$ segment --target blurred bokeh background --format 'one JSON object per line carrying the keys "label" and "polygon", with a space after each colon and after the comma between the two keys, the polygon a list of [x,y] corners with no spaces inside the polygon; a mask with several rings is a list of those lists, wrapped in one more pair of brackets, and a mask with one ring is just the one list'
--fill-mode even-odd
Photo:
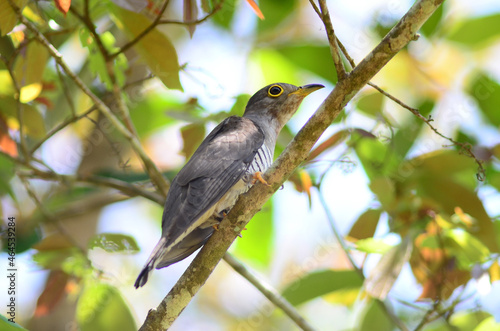
{"label": "blurred bokeh background", "polygon": [[[500,162],[500,2],[493,0],[447,0],[420,30],[420,37],[403,50],[371,81],[427,118],[438,134],[418,117],[370,87],[364,88],[325,132],[310,157],[260,211],[229,251],[287,298],[317,330],[389,330],[396,327],[371,297],[380,298],[410,330],[492,330],[500,328]],[[162,206],[132,146],[57,63],[31,30],[17,20],[8,0],[0,2],[0,183],[3,249],[0,260],[5,271],[9,258],[6,238],[8,217],[16,217],[17,323],[29,330],[135,330],[143,323],[149,309],[156,307],[190,263],[193,256],[166,269],[154,271],[146,286],[137,290],[132,285],[160,235]],[[241,114],[250,95],[269,83],[284,82],[298,85],[321,83],[327,87],[309,96],[281,134],[275,156],[279,154],[335,86],[337,80],[323,24],[307,0],[261,0],[256,4],[266,19],[260,19],[252,1],[180,0],[166,1],[30,1],[14,0],[25,18],[55,46],[71,70],[128,125],[128,117],[143,148],[165,177],[171,180],[206,134],[224,117]],[[170,329],[174,330],[291,330],[297,327],[249,283],[222,261],[199,293]],[[356,63],[360,62],[414,3],[406,0],[327,1],[336,35]],[[166,3],[163,21],[137,43],[129,43],[159,15]],[[344,238],[347,251],[365,277],[360,277],[336,238],[335,229]],[[0,276],[1,306],[6,308],[8,281]],[[151,199],[115,188],[129,185],[151,194]],[[131,116],[119,113],[125,107]]]}

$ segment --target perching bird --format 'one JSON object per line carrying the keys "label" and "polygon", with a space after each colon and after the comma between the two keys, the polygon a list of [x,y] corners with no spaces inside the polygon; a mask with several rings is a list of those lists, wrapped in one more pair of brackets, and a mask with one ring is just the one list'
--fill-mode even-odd
{"label": "perching bird", "polygon": [[165,204],[162,220],[162,236],[139,275],[135,283],[136,288],[143,286],[147,282],[149,273],[153,268],[160,269],[182,260],[206,243],[214,231],[214,227],[218,224],[234,205],[240,194],[244,193],[258,180],[265,182],[260,175],[272,164],[277,136],[283,127],[297,110],[304,97],[325,86],[317,84],[306,85],[300,87],[283,83],[275,83],[262,88],[249,99],[243,117],[231,116],[219,124],[204,140],[187,163],[172,181]]}

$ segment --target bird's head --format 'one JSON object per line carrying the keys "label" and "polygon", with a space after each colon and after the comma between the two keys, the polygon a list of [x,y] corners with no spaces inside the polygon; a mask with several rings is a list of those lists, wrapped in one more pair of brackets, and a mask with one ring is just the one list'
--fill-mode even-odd
{"label": "bird's head", "polygon": [[299,86],[283,83],[275,83],[267,86],[258,91],[249,99],[243,116],[246,117],[267,121],[275,125],[278,132],[284,126],[297,110],[301,102],[306,96],[315,91],[324,87],[322,84],[311,84],[297,87]]}

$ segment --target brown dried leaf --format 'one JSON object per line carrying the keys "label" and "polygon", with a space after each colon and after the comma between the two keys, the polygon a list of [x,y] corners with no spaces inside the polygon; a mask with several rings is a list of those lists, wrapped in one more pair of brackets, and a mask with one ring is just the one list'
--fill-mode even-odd
{"label": "brown dried leaf", "polygon": [[36,307],[34,314],[35,317],[39,317],[43,316],[48,315],[62,298],[69,278],[67,274],[60,270],[56,270],[51,272],[47,280],[46,285],[43,291],[38,299]]}

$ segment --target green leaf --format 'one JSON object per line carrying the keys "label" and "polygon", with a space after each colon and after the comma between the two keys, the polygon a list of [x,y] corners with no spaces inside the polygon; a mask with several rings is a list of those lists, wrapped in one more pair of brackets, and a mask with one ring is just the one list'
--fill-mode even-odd
{"label": "green leaf", "polygon": [[82,253],[76,248],[72,247],[73,248],[68,248],[53,250],[39,252],[34,254],[32,258],[35,263],[42,267],[46,269],[55,269],[53,270],[61,269],[62,263],[68,258]]}
{"label": "green leaf", "polygon": [[20,331],[24,330],[29,331],[19,325],[20,324],[9,322],[8,319],[13,317],[7,316],[9,317],[7,317],[2,314],[0,314],[0,329],[3,331]]}
{"label": "green leaf", "polygon": [[297,0],[281,0],[279,1],[259,1],[259,7],[266,19],[262,20],[258,19],[257,29],[259,33],[275,30],[285,19],[290,18],[290,17],[294,10],[297,6]]}
{"label": "green leaf", "polygon": [[273,49],[257,49],[251,55],[251,59],[256,62],[263,76],[264,81],[271,82],[287,82],[291,84],[298,84],[299,80],[297,70],[294,64],[287,60],[287,58]]}
{"label": "green leaf", "polygon": [[444,6],[440,5],[429,18],[422,26],[420,30],[426,37],[429,37],[433,35],[436,31],[442,19],[443,15],[443,10]]}
{"label": "green leaf", "polygon": [[15,93],[16,93],[12,79],[8,70],[0,70],[0,98],[5,98],[10,97]]}
{"label": "green leaf", "polygon": [[140,100],[134,100],[135,96],[131,95],[130,96],[132,102],[130,108],[130,115],[138,133],[141,137],[147,135],[155,130],[163,127],[174,122],[171,117],[167,116],[165,112],[170,109],[183,109],[185,104],[163,93],[155,93],[151,94],[142,95]]}
{"label": "green leaf", "polygon": [[367,238],[356,241],[356,250],[361,251],[366,253],[370,253],[383,254],[387,253],[390,249],[394,247],[395,246],[385,243],[384,239]]}
{"label": "green leaf", "polygon": [[16,229],[16,253],[21,253],[26,251],[30,249],[33,245],[41,240],[42,236],[42,231],[39,224],[26,224],[27,222],[23,222],[24,224],[18,222],[19,226]]}
{"label": "green leaf", "polygon": [[500,331],[500,323],[497,323],[494,317],[492,315],[481,322],[477,327],[472,330],[477,331]]}
{"label": "green leaf", "polygon": [[298,67],[309,71],[335,84],[337,81],[337,77],[336,72],[331,64],[332,59],[329,46],[303,45],[291,45],[289,46],[278,47],[276,50],[286,59]]}
{"label": "green leaf", "polygon": [[251,222],[246,227],[247,229],[241,232],[243,238],[239,238],[236,242],[234,254],[245,260],[255,262],[261,267],[268,266],[272,256],[272,251],[274,235],[272,218],[273,214],[273,208],[272,199],[266,202],[259,213],[258,213],[253,217]]}
{"label": "green leaf", "polygon": [[[46,132],[44,120],[37,108],[29,104],[21,104],[21,108],[23,113],[23,120],[25,132],[26,135],[36,138],[41,138],[45,136]],[[16,100],[12,97],[0,97],[0,112],[13,119],[18,120],[17,112],[18,106]]]}
{"label": "green leaf", "polygon": [[413,164],[416,169],[422,173],[440,176],[449,176],[458,172],[467,171],[472,175],[473,175],[476,169],[476,162],[471,158],[452,150],[443,149],[441,150],[437,150],[429,153],[423,154],[408,161],[408,163]]}
{"label": "green leaf", "polygon": [[392,209],[396,196],[396,189],[394,181],[387,177],[377,177],[372,179],[369,185],[372,192],[376,194],[379,201],[382,205],[384,210],[388,211]]}
{"label": "green leaf", "polygon": [[452,180],[448,177],[442,176],[421,176],[416,178],[417,184],[418,195],[424,198],[431,198],[437,206],[440,206],[441,211],[452,216],[455,212],[455,207],[459,207],[466,213],[470,215],[477,220],[477,228],[473,229],[475,237],[481,241],[491,252],[498,252],[499,249],[492,220],[487,213],[481,201],[474,191]]}
{"label": "green leaf", "polygon": [[224,1],[222,8],[212,17],[213,22],[229,31],[230,27],[234,17],[235,10],[236,4],[236,0],[226,0],[228,1]]}
{"label": "green leaf", "polygon": [[76,311],[76,319],[79,326],[82,331],[108,330],[135,331],[137,328],[133,317],[127,305],[117,289],[110,285],[101,283],[99,284],[87,284],[84,289],[78,300]]}
{"label": "green leaf", "polygon": [[495,15],[473,18],[466,20],[450,33],[447,38],[452,41],[458,42],[468,46],[476,46],[491,39],[500,37],[500,14],[493,14]]}
{"label": "green leaf", "polygon": [[[404,158],[417,140],[424,122],[416,117],[412,116],[409,122],[397,130],[391,142],[393,146],[395,152],[399,157]],[[434,100],[427,99],[420,103],[417,108],[422,115],[426,117],[431,113],[434,107]]]}
{"label": "green leaf", "polygon": [[475,264],[484,262],[488,258],[490,253],[487,247],[486,247],[476,238],[467,232],[461,229],[453,229],[446,232],[444,239],[445,246],[450,249],[448,250],[450,255],[456,257],[458,268],[464,270],[470,270],[473,265]]}
{"label": "green leaf", "polygon": [[359,98],[356,105],[359,110],[365,114],[372,117],[376,117],[382,113],[382,109],[384,102],[384,96],[378,92],[373,92],[375,93],[366,94]]}
{"label": "green leaf", "polygon": [[363,312],[359,326],[356,330],[361,331],[385,330],[394,330],[394,325],[387,315],[387,314],[381,307],[380,303],[375,300],[370,300]]}
{"label": "green leaf", "polygon": [[360,289],[363,283],[363,280],[357,272],[353,270],[325,270],[311,273],[288,285],[287,287],[282,293],[285,299],[295,306],[318,297],[337,291],[341,290],[356,289]]}
{"label": "green leaf", "polygon": [[[83,47],[88,48],[89,54],[89,66],[93,74],[98,75],[108,90],[111,90],[113,85],[105,59],[93,37],[87,29],[80,29],[80,41]],[[118,85],[123,86],[125,82],[125,71],[128,67],[127,59],[124,54],[121,54],[112,60],[112,73],[114,76]],[[105,49],[111,54],[119,49],[115,45],[115,39],[111,32],[107,31],[100,35],[100,39]]]}
{"label": "green leaf", "polygon": [[251,96],[248,94],[240,94],[234,99],[236,99],[228,115],[231,116],[231,115],[242,116],[246,107],[247,104]]}
{"label": "green leaf", "polygon": [[80,41],[83,47],[87,48],[89,52],[89,65],[91,72],[99,77],[101,81],[105,84],[107,89],[110,90],[112,89],[112,84],[111,79],[108,73],[105,60],[98,47],[95,41],[91,36],[90,32],[86,29],[80,29],[79,33]]}
{"label": "green leaf", "polygon": [[[16,14],[10,5],[9,1],[2,0],[0,3],[0,30],[1,36],[5,36],[8,33],[12,31],[12,29],[16,26],[17,22],[17,16]],[[22,10],[26,5],[28,1],[26,0],[13,0],[13,3]]]}
{"label": "green leaf", "polygon": [[367,176],[371,179],[381,176],[385,176],[393,174],[400,164],[400,160],[394,152],[388,146],[377,139],[370,137],[362,137],[353,134],[352,138],[355,151],[362,164]]}
{"label": "green leaf", "polygon": [[[183,90],[179,78],[179,73],[180,67],[178,63],[177,53],[171,41],[161,32],[156,27],[133,46],[145,61],[153,73],[164,83],[167,88],[174,89]],[[109,5],[112,6],[111,11],[116,19],[119,28],[126,31],[132,39],[144,31],[152,22],[143,15],[134,13],[112,4]]]}
{"label": "green leaf", "polygon": [[442,245],[441,240],[438,236],[432,235],[426,235],[420,244],[419,246],[423,248],[437,249],[441,248]]}
{"label": "green leaf", "polygon": [[[478,72],[473,77],[467,89],[470,96],[476,100],[481,111],[488,121],[493,125],[497,127],[500,126],[500,113],[498,110],[498,106],[500,103],[500,85],[488,75],[483,72]],[[499,22],[500,24],[500,17]]]}
{"label": "green leaf", "polygon": [[368,209],[362,214],[361,214],[352,227],[348,235],[348,237],[356,239],[364,239],[368,238],[373,237],[377,227],[380,217],[382,211],[379,209]]}
{"label": "green leaf", "polygon": [[36,40],[29,43],[27,47],[23,50],[21,54],[17,56],[14,66],[14,75],[20,87],[26,86],[35,83],[41,83],[43,74],[44,71],[49,58],[49,54],[47,48],[37,41]]}
{"label": "green leaf", "polygon": [[13,192],[10,184],[9,183],[11,179],[12,179],[14,175],[15,165],[13,161],[9,158],[1,154],[0,155],[0,195],[7,193],[15,200],[14,192]]}
{"label": "green leaf", "polygon": [[67,248],[52,250],[41,251],[33,255],[33,261],[43,268],[53,270],[61,270],[70,275],[74,275],[78,277],[82,277],[88,274],[93,270],[90,267],[87,259],[78,248],[74,247],[70,248]]}
{"label": "green leaf", "polygon": [[466,311],[459,311],[451,315],[449,321],[441,319],[428,323],[424,329],[426,331],[469,331],[473,330],[483,321],[492,315],[488,313],[483,311],[470,310]]}
{"label": "green leaf", "polygon": [[128,235],[112,233],[101,233],[92,237],[89,241],[88,248],[90,249],[99,248],[103,249],[107,252],[119,252],[134,253],[140,250],[134,238]]}
{"label": "green leaf", "polygon": [[[482,311],[474,311],[470,312],[466,311],[462,311],[456,313],[451,316],[450,320],[450,324],[456,328],[456,331],[466,331],[473,330],[477,326],[483,321],[488,318],[493,317],[489,313]],[[486,330],[491,330],[490,328]]]}
{"label": "green leaf", "polygon": [[97,192],[97,189],[93,187],[64,187],[57,191],[53,191],[50,197],[49,197],[44,201],[45,207],[51,210],[59,210],[63,208],[68,206],[71,202],[80,201],[86,198]]}

